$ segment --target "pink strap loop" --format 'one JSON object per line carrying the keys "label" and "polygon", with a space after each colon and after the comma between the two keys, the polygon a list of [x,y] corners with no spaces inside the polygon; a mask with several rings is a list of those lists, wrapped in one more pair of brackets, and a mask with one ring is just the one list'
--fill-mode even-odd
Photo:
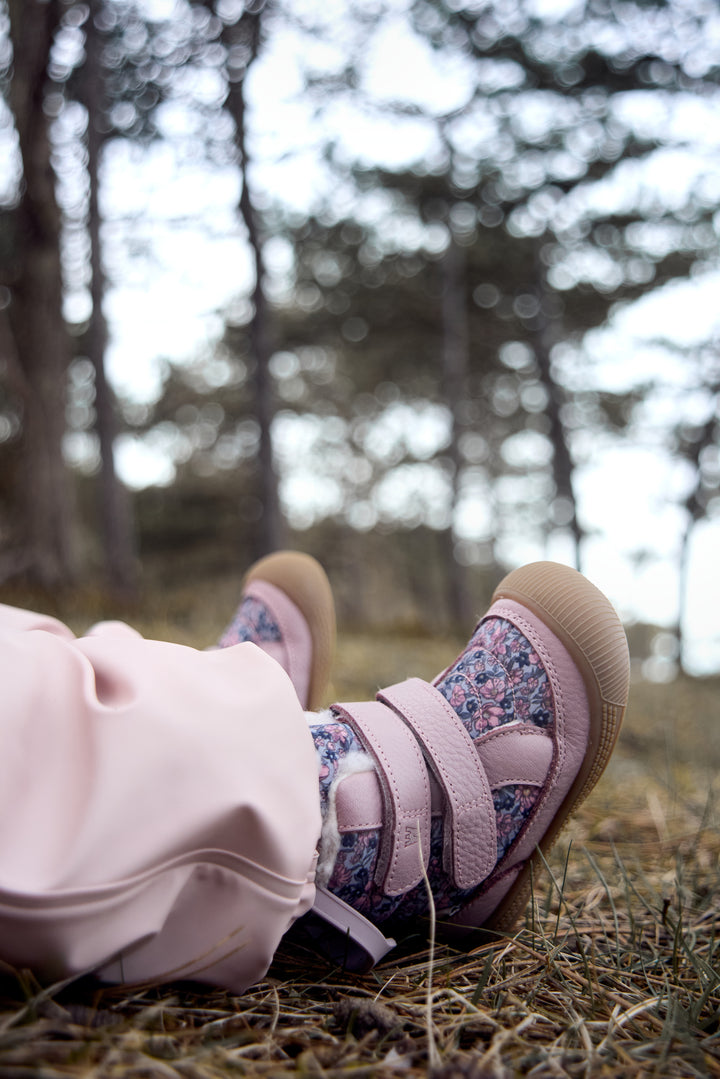
{"label": "pink strap loop", "polygon": [[554,747],[553,739],[543,730],[530,724],[513,724],[499,727],[483,736],[477,741],[476,746],[492,789],[515,784],[541,786],[546,782],[552,762]]}

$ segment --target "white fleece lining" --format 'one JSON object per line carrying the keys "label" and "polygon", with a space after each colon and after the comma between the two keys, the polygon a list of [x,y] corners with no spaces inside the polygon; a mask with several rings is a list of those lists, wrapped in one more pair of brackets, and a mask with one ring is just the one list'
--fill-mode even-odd
{"label": "white fleece lining", "polygon": [[[315,881],[318,886],[325,887],[331,876],[341,843],[341,838],[337,819],[336,796],[339,783],[352,774],[371,772],[375,770],[371,756],[363,750],[352,750],[340,762],[337,773],[329,789],[327,810],[324,816],[318,850],[319,854],[315,877]],[[334,721],[335,717],[330,708],[319,712],[306,711],[304,715],[309,727],[321,726]]]}
{"label": "white fleece lining", "polygon": [[304,711],[304,717],[309,727],[323,725],[333,721],[333,714],[330,709],[325,709],[321,711]]}
{"label": "white fleece lining", "polygon": [[336,796],[339,785],[349,775],[374,771],[373,760],[366,752],[355,750],[347,754],[340,763],[337,774],[329,789],[327,810],[323,822],[319,846],[319,854],[316,872],[316,883],[320,886],[326,886],[330,878],[341,844],[341,838],[337,819]]}

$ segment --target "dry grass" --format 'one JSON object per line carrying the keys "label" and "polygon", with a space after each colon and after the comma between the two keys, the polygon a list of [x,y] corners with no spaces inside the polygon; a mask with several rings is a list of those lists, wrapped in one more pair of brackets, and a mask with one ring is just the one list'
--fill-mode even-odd
{"label": "dry grass", "polygon": [[[525,922],[513,939],[479,943],[475,950],[462,953],[441,944],[436,946],[431,999],[432,1030],[427,1021],[428,950],[420,936],[404,943],[382,966],[363,976],[346,974],[296,946],[283,945],[265,981],[241,997],[184,986],[161,987],[135,994],[85,983],[43,992],[26,973],[7,978],[0,1004],[0,1076],[4,1079],[120,1076],[195,1079],[237,1075],[338,1077],[393,1076],[479,1079],[510,1076],[720,1076],[720,966],[716,929],[720,922],[720,839],[716,808],[720,731],[717,725],[719,682],[637,687],[618,749],[598,789],[567,828],[536,891]],[[454,642],[354,636],[341,640],[333,695],[345,700],[365,696],[373,687],[411,674],[432,675],[453,654]],[[429,1044],[436,1045],[439,1063],[431,1070]]]}

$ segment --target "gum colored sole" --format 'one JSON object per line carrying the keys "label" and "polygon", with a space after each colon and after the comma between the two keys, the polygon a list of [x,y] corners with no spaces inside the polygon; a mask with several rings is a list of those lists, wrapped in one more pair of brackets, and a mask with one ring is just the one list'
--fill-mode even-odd
{"label": "gum colored sole", "polygon": [[588,696],[590,711],[590,738],[582,768],[539,845],[540,850],[526,864],[511,889],[481,929],[495,936],[510,934],[526,908],[533,880],[543,869],[543,862],[564,824],[597,783],[609,759],[619,732],[628,697],[630,669],[627,641],[620,619],[606,597],[586,578],[569,567],[541,561],[513,571],[499,584],[493,596],[493,602],[504,599],[513,600],[530,610],[548,626],[563,643],[582,675]]}
{"label": "gum colored sole", "polygon": [[262,558],[250,568],[245,579],[246,583],[256,579],[266,581],[283,591],[301,611],[309,626],[313,645],[308,706],[308,710],[317,710],[321,705],[329,678],[335,650],[336,624],[334,603],[331,588],[326,574],[318,562],[308,554],[292,551],[279,551]]}

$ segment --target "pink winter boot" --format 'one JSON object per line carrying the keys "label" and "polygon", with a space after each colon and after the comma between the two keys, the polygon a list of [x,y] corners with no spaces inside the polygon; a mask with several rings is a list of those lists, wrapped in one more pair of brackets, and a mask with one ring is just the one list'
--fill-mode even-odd
{"label": "pink winter boot", "polygon": [[223,648],[247,641],[254,643],[279,663],[290,677],[303,709],[319,708],[328,679],[335,648],[335,614],[332,593],[326,574],[317,561],[309,555],[292,551],[281,551],[266,556],[252,566],[245,577],[240,603],[232,620],[221,636],[217,646]]}
{"label": "pink winter boot", "polygon": [[539,563],[511,572],[497,588],[489,611],[478,625],[465,650],[431,685],[415,677],[380,691],[375,702],[337,704],[311,728],[321,762],[321,797],[324,820],[318,871],[319,885],[310,930],[326,944],[337,929],[335,956],[354,968],[373,964],[395,943],[384,936],[387,929],[404,928],[429,911],[423,872],[428,874],[439,923],[453,938],[471,935],[477,928],[502,934],[510,932],[526,906],[533,869],[537,873],[564,822],[596,784],[612,752],[626,704],[629,684],[629,659],[624,629],[608,600],[582,575],[560,564]]}

